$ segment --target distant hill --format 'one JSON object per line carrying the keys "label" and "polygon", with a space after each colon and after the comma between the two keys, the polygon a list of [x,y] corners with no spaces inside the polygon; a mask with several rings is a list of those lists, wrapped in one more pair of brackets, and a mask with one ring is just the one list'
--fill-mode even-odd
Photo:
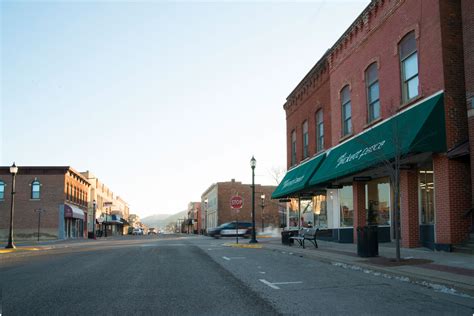
{"label": "distant hill", "polygon": [[145,217],[146,218],[141,219],[142,223],[143,223],[149,227],[162,228],[164,228],[167,224],[171,222],[176,223],[177,219],[181,218],[181,219],[187,216],[187,212],[186,210],[175,214],[157,214]]}

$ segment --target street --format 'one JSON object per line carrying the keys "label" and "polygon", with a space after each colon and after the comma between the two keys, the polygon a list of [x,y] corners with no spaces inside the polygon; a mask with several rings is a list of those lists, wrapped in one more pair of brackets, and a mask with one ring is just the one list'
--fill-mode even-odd
{"label": "street", "polygon": [[1,315],[50,315],[63,314],[86,315],[104,314],[211,315],[333,314],[447,314],[472,315],[474,308],[474,298],[447,294],[398,280],[379,277],[359,271],[344,268],[282,251],[228,247],[235,239],[215,239],[200,236],[188,237],[172,235],[161,235],[157,237],[142,236],[73,243],[35,252],[0,255],[0,283],[2,291]]}

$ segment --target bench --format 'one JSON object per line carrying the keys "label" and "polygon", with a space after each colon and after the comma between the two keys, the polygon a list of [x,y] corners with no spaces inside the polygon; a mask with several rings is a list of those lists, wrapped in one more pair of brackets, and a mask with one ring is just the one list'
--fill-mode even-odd
{"label": "bench", "polygon": [[305,248],[305,240],[311,241],[314,245],[316,249],[318,246],[316,239],[319,229],[315,228],[310,228],[308,229],[303,229],[301,230],[299,235],[295,236],[289,237],[289,239],[297,241],[299,245],[303,248]]}

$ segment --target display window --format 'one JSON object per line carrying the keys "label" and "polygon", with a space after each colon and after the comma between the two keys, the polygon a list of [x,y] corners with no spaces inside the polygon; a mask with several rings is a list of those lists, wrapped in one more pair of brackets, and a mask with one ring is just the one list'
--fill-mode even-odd
{"label": "display window", "polygon": [[385,178],[374,179],[366,183],[365,187],[366,219],[368,225],[390,225],[391,221],[390,219],[391,209],[391,203],[390,182],[388,177],[383,177]]}

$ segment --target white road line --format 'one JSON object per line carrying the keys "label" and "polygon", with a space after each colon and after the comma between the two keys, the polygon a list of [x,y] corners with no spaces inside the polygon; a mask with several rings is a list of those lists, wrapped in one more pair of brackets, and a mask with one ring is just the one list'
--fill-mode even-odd
{"label": "white road line", "polygon": [[221,257],[225,260],[230,261],[231,259],[225,256]]}
{"label": "white road line", "polygon": [[264,279],[260,279],[258,280],[270,287],[274,289],[280,289],[280,288],[269,282]]}
{"label": "white road line", "polygon": [[262,274],[266,274],[266,272],[261,271],[258,273]]}
{"label": "white road line", "polygon": [[275,284],[277,285],[292,284],[300,284],[304,282],[300,281],[295,281],[293,282],[277,282],[271,283],[275,285]]}
{"label": "white road line", "polygon": [[245,259],[245,257],[230,257],[230,259]]}

